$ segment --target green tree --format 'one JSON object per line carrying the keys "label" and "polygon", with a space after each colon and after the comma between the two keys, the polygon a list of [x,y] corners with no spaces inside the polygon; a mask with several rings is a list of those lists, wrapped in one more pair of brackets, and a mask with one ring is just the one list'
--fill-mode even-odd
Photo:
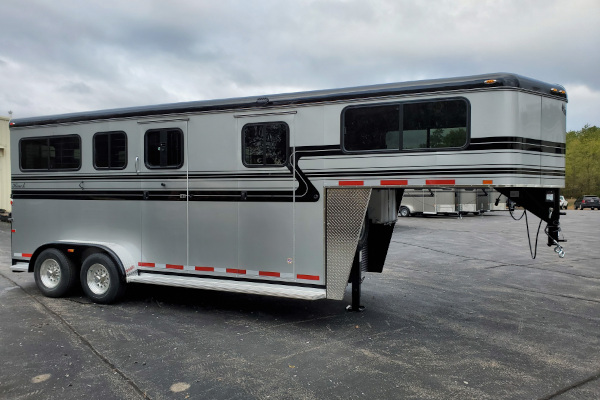
{"label": "green tree", "polygon": [[568,131],[566,139],[566,164],[565,169],[566,174],[565,181],[566,186],[564,191],[565,197],[578,197],[585,194],[591,194],[600,195],[600,127],[586,125],[579,131]]}

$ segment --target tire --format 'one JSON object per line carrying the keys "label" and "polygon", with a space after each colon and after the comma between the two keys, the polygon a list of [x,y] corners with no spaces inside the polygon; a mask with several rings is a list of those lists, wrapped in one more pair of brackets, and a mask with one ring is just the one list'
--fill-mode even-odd
{"label": "tire", "polygon": [[410,211],[407,207],[403,206],[402,206],[399,213],[401,217],[409,217],[410,215]]}
{"label": "tire", "polygon": [[34,278],[37,286],[44,296],[55,298],[61,297],[65,295],[73,289],[77,283],[77,272],[75,267],[71,261],[60,250],[53,248],[48,248],[41,252],[37,258],[34,267]]}
{"label": "tire", "polygon": [[103,253],[94,253],[87,257],[83,263],[80,274],[80,279],[83,290],[88,297],[95,303],[106,304],[114,303],[124,295],[126,286],[124,281],[116,264],[111,257]]}

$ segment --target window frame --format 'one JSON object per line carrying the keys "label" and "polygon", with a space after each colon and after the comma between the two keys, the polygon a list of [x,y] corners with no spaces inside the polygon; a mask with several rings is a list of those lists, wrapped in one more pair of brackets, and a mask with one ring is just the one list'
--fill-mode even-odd
{"label": "window frame", "polygon": [[[341,149],[344,154],[383,153],[403,153],[426,152],[453,151],[464,150],[470,146],[471,132],[471,104],[468,98],[462,97],[443,97],[445,98],[423,99],[407,101],[380,102],[376,103],[366,103],[355,105],[346,106],[342,111],[340,115],[340,145]],[[399,149],[378,149],[352,150],[346,149],[344,140],[345,126],[345,116],[348,109],[363,108],[382,106],[392,106],[397,105],[401,107],[399,111],[401,118],[399,122],[399,128],[404,126],[404,105],[409,104],[428,103],[454,101],[457,100],[463,101],[466,105],[466,140],[464,145],[457,147],[433,147],[421,148]],[[404,139],[403,135],[404,129],[400,130],[399,143],[402,147]]]}
{"label": "window frame", "polygon": [[[81,136],[78,134],[66,134],[64,135],[55,135],[39,136],[27,137],[19,139],[19,169],[23,172],[33,172],[46,171],[50,172],[71,171],[78,171],[81,169],[83,161],[83,154]],[[79,149],[80,154],[79,163],[78,167],[72,168],[50,168],[49,157],[47,160],[47,168],[34,169],[24,168],[23,169],[22,148],[23,141],[34,140],[44,140],[44,139],[48,141],[48,148],[50,139],[55,139],[66,138],[68,137],[74,137],[78,139]]]}
{"label": "window frame", "polygon": [[[122,170],[126,168],[128,164],[128,137],[125,131],[103,131],[101,132],[97,132],[93,135],[92,140],[92,151],[93,165],[94,169],[99,170]],[[110,166],[110,152],[111,148],[110,144],[111,142],[110,138],[111,134],[117,134],[122,133],[125,137],[125,162],[124,166],[120,167],[114,167]],[[109,167],[98,167],[96,164],[96,137],[99,135],[108,135],[109,139],[108,150],[108,159]]]}
{"label": "window frame", "polygon": [[[177,127],[167,127],[165,128],[153,128],[149,129],[144,132],[144,163],[147,169],[152,169],[156,170],[163,169],[178,169],[182,168],[185,162],[185,136],[183,130]],[[178,131],[180,135],[181,139],[181,147],[180,152],[181,160],[179,164],[175,165],[161,166],[162,165],[157,166],[149,165],[148,162],[148,133],[157,131],[159,132],[164,131]]]}
{"label": "window frame", "polygon": [[[250,168],[277,168],[286,167],[289,165],[290,149],[289,143],[290,133],[290,129],[288,124],[284,121],[264,121],[262,122],[257,122],[247,123],[243,125],[240,132],[242,153],[241,154],[242,162],[245,167]],[[246,163],[245,154],[246,146],[245,142],[244,129],[249,126],[254,126],[267,125],[269,124],[283,124],[285,127],[285,162],[281,164],[250,164]],[[264,154],[264,147],[263,148],[263,156]],[[264,140],[262,145],[264,146]]]}

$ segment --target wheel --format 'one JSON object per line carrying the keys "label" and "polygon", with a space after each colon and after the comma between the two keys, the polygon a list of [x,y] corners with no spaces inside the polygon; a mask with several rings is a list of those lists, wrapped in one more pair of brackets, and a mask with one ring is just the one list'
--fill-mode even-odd
{"label": "wheel", "polygon": [[406,217],[410,216],[410,211],[407,207],[403,206],[402,206],[399,213],[401,217]]}
{"label": "wheel", "polygon": [[56,298],[63,296],[73,289],[77,282],[77,273],[73,264],[60,250],[53,248],[48,248],[41,252],[36,261],[34,267],[34,277],[36,284],[44,296]]}
{"label": "wheel", "polygon": [[125,283],[120,274],[117,266],[111,257],[103,253],[94,253],[87,257],[83,263],[80,274],[81,285],[86,295],[94,302],[102,304],[108,304],[117,301],[125,293]]}

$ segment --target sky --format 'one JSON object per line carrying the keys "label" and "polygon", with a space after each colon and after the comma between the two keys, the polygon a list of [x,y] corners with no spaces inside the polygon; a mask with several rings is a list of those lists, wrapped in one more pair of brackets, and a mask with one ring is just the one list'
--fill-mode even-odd
{"label": "sky", "polygon": [[586,124],[600,126],[600,0],[294,0],[168,0],[2,0],[2,21],[0,25],[0,115],[16,118],[133,106],[270,94],[502,72],[514,73],[565,86],[568,96],[567,130],[579,130]]}

